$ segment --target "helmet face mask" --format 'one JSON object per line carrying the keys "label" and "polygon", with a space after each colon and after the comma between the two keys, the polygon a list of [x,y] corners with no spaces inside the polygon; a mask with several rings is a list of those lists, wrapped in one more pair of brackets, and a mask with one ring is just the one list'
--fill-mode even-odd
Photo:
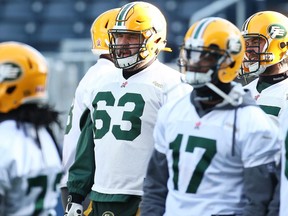
{"label": "helmet face mask", "polygon": [[264,72],[266,68],[266,67],[261,64],[263,63],[269,63],[273,58],[273,53],[266,52],[269,45],[268,39],[263,35],[259,34],[245,34],[244,36],[246,47],[246,49],[240,75],[246,75],[254,73],[258,75]]}
{"label": "helmet face mask", "polygon": [[247,75],[252,75],[252,74],[257,76],[264,72],[266,68],[276,64],[280,62],[285,58],[287,58],[288,50],[287,44],[288,40],[288,26],[288,18],[282,14],[274,11],[263,11],[254,14],[247,19],[244,23],[242,27],[242,34],[245,39],[246,43],[246,50],[244,60],[241,69],[240,76]]}
{"label": "helmet face mask", "polygon": [[221,18],[213,17],[209,17],[201,20],[193,24],[188,30],[185,36],[183,45],[181,48],[179,59],[180,72],[184,73],[186,78],[186,82],[190,84],[195,88],[201,87],[209,83],[218,83],[219,81],[223,83],[228,83],[234,80],[236,77],[244,56],[244,40],[238,28],[228,21]]}
{"label": "helmet face mask", "polygon": [[[108,31],[109,35],[109,50],[111,55],[114,60],[116,67],[124,69],[139,68],[139,65],[144,65],[157,57],[160,52],[165,49],[166,43],[166,19],[158,8],[149,3],[143,2],[133,2],[125,5],[121,8],[116,18],[116,22],[114,27]],[[133,41],[126,40],[125,44],[122,40],[121,44],[117,38],[120,34],[130,36]],[[119,55],[121,49],[126,50],[127,54],[131,48],[130,55],[124,56]],[[136,44],[134,39],[137,37],[138,41]],[[133,52],[137,49],[137,53]]]}
{"label": "helmet face mask", "polygon": [[113,59],[116,60],[115,63],[118,68],[129,68],[134,66],[140,62],[144,59],[140,54],[142,51],[146,49],[146,44],[141,33],[137,32],[130,31],[116,30],[111,30],[109,35],[111,43],[111,54]]}
{"label": "helmet face mask", "polygon": [[212,75],[220,69],[224,69],[230,65],[225,63],[229,57],[225,50],[221,50],[216,46],[211,45],[210,47],[187,48],[183,48],[182,62],[182,66],[184,66],[184,70],[181,71],[186,74],[186,81],[191,84],[195,88],[204,86],[208,82],[212,82]]}

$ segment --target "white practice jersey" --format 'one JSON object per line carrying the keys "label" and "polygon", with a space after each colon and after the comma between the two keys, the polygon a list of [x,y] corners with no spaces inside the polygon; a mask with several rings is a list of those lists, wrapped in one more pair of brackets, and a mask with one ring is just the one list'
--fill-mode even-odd
{"label": "white practice jersey", "polygon": [[278,125],[278,117],[282,114],[283,110],[284,110],[288,109],[288,79],[286,79],[270,86],[266,88],[259,93],[257,89],[256,90],[258,79],[260,78],[257,78],[243,88],[248,89],[252,92],[252,96],[256,101],[256,102]]}
{"label": "white practice jersey", "polygon": [[[87,72],[81,80],[76,90],[73,102],[68,116],[66,130],[64,137],[63,150],[63,156],[62,163],[64,170],[64,174],[61,180],[61,187],[66,187],[68,179],[68,172],[70,167],[73,163],[75,158],[75,153],[78,139],[81,133],[79,125],[80,125],[80,119],[83,113],[88,107],[87,103],[92,102],[93,98],[89,99],[93,91],[101,81],[107,74],[112,73],[117,74],[122,72],[116,69],[113,62],[107,59],[103,58],[99,58],[96,64],[89,68]],[[84,98],[86,99],[84,102]]]}
{"label": "white practice jersey", "polygon": [[60,157],[54,142],[48,132],[44,128],[40,128],[38,132],[39,138],[41,145],[41,150],[35,141],[36,135],[34,128],[29,124],[25,125],[26,131],[17,128],[16,122],[12,120],[8,120],[0,123],[0,132],[1,136],[0,149],[1,154],[0,161],[0,195],[4,197],[4,207],[0,206],[0,215],[11,216],[28,216],[35,215],[39,216],[56,215],[55,208],[58,202],[59,190],[59,186],[62,170]]}
{"label": "white practice jersey", "polygon": [[[108,194],[118,194],[143,195],[143,182],[149,160],[153,150],[153,139],[152,135],[158,111],[167,100],[177,99],[192,91],[192,87],[185,84],[181,84],[180,73],[172,68],[168,67],[156,60],[153,64],[127,79],[124,79],[121,72],[116,76],[113,74],[106,75],[96,86],[92,105],[89,107],[96,130],[94,135],[95,153],[95,162],[96,166],[94,183],[92,190],[98,192]],[[90,98],[86,101],[91,103]],[[178,87],[174,88],[177,84]]]}
{"label": "white practice jersey", "polygon": [[[187,95],[175,103],[169,103],[160,110],[154,132],[155,146],[156,150],[166,155],[169,173],[168,186],[169,190],[166,201],[166,209],[165,216],[185,215],[196,216],[204,215],[233,214],[241,214],[244,206],[243,193],[243,172],[244,168],[254,167],[274,161],[274,157],[280,150],[281,142],[278,135],[279,132],[268,116],[257,106],[248,106],[238,108],[235,114],[235,109],[217,110],[213,110],[202,117],[197,114],[195,107],[191,104],[190,95]],[[233,134],[235,134],[235,142],[233,142]],[[236,128],[232,129],[235,122]]]}

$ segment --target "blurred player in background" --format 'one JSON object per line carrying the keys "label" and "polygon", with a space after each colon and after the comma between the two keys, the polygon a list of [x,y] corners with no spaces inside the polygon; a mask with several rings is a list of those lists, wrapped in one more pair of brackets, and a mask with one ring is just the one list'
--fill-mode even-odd
{"label": "blurred player in background", "polygon": [[[64,137],[63,152],[63,159],[62,163],[65,171],[61,182],[62,203],[64,210],[67,204],[68,192],[67,186],[68,176],[68,171],[75,159],[75,154],[78,140],[82,129],[86,120],[89,115],[88,105],[91,104],[94,98],[91,98],[98,82],[101,82],[102,78],[111,71],[115,72],[116,68],[110,57],[108,45],[109,41],[108,36],[108,29],[114,25],[116,16],[120,8],[118,9],[111,9],[101,14],[96,18],[91,27],[92,51],[100,59],[97,59],[97,63],[90,68],[80,82],[76,90],[73,103],[70,110]],[[89,202],[88,197],[83,204],[85,209]]]}
{"label": "blurred player in background", "polygon": [[[246,45],[245,57],[242,65],[241,76],[254,76],[258,77],[244,87],[252,92],[252,95],[256,102],[271,118],[279,126],[278,118],[288,109],[288,102],[287,98],[288,94],[288,33],[288,18],[284,15],[278,12],[272,11],[261,11],[250,16],[244,23],[242,27],[242,33],[245,39]],[[267,215],[271,216],[279,214],[279,206],[280,170],[280,164],[279,166],[274,179],[275,189],[274,197],[271,197],[271,201],[269,205],[269,212]]]}
{"label": "blurred player in background", "polygon": [[[121,71],[115,70],[116,73],[106,74],[103,79],[95,84],[94,100],[89,106],[91,121],[87,122],[81,133],[79,143],[74,164],[70,167],[68,185],[72,206],[66,215],[70,216],[75,215],[82,209],[81,203],[86,195],[90,192],[90,197],[93,202],[91,215],[119,215],[132,216],[139,215],[139,203],[143,194],[142,188],[148,162],[153,149],[153,138],[151,137],[159,108],[169,99],[182,97],[183,92],[178,94],[177,88],[167,95],[167,91],[181,84],[180,73],[164,65],[157,60],[157,56],[161,51],[166,49],[166,21],[161,11],[151,4],[144,2],[133,2],[125,5],[121,8],[117,16],[115,26],[109,30],[110,52],[117,68],[123,69]],[[90,138],[93,131],[93,139]]]}
{"label": "blurred player in background", "polygon": [[154,132],[155,148],[149,164],[146,178],[144,184],[144,194],[141,206],[141,216],[163,216],[188,215],[192,216],[209,215],[253,215],[262,216],[266,215],[267,207],[266,205],[271,196],[271,182],[270,167],[275,167],[275,157],[280,151],[281,140],[278,136],[278,129],[267,116],[256,104],[249,92],[244,91],[241,84],[233,82],[238,73],[244,56],[245,47],[244,40],[239,29],[230,22],[222,18],[210,17],[201,20],[193,24],[186,33],[183,46],[180,52],[180,69],[185,75],[186,82],[192,85],[194,89],[192,93],[178,100],[168,104],[160,109]]}
{"label": "blurred player in background", "polygon": [[60,154],[56,140],[51,128],[55,124],[59,125],[58,113],[51,108],[47,102],[47,76],[48,70],[46,61],[43,55],[33,48],[25,44],[14,42],[2,42],[0,45],[0,132],[1,139],[0,148],[1,155],[0,160],[0,215],[47,215],[56,216],[55,208],[57,204],[60,193],[59,188],[59,184],[62,172]]}

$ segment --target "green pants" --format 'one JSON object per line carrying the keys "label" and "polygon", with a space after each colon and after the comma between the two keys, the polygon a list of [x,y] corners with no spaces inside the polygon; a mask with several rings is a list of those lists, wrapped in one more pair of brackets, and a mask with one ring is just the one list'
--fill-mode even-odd
{"label": "green pants", "polygon": [[110,202],[97,202],[93,201],[92,204],[92,210],[89,215],[90,216],[136,216],[139,206],[140,200],[141,202],[141,197],[139,196],[129,196],[129,199],[125,200],[126,201]]}

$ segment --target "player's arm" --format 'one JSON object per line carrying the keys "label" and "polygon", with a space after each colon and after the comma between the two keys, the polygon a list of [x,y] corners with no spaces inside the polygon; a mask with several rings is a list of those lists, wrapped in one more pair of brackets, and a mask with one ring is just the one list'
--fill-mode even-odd
{"label": "player's arm", "polygon": [[90,117],[88,117],[84,126],[82,130],[77,144],[75,160],[69,170],[69,175],[67,184],[70,197],[72,203],[76,203],[81,204],[86,196],[90,191],[93,184],[95,168],[94,155],[93,129],[93,123]]}
{"label": "player's arm", "polygon": [[68,194],[69,194],[67,186],[68,176],[69,172],[68,174],[69,169],[73,163],[75,158],[76,152],[77,142],[81,133],[81,132],[85,125],[87,118],[89,118],[89,109],[86,109],[81,116],[80,112],[82,112],[80,108],[77,104],[77,100],[75,100],[74,104],[71,108],[68,118],[69,119],[66,129],[66,133],[64,137],[63,150],[63,158],[62,163],[64,171],[64,174],[61,180],[61,195],[63,208],[65,209],[67,202]]}
{"label": "player's arm", "polygon": [[155,148],[150,159],[147,170],[146,175],[143,186],[144,194],[142,198],[142,202],[140,204],[140,208],[141,216],[159,216],[164,214],[165,210],[166,199],[168,192],[167,184],[169,176],[168,165],[166,154],[168,146],[169,146],[165,138],[165,129],[167,117],[167,110],[169,113],[169,109],[164,110],[160,109],[158,112],[157,120],[154,128],[153,135],[154,140],[155,144],[154,143]]}
{"label": "player's arm", "polygon": [[[283,141],[279,135],[279,130],[265,113],[254,110],[248,117],[253,122],[262,122],[259,124],[252,124],[248,131],[243,131],[247,135],[243,137],[242,150],[242,160],[244,164],[244,185],[243,192],[247,199],[247,201],[244,210],[243,216],[257,215],[258,216],[267,216],[268,211],[275,211],[269,205],[274,195],[278,182],[279,163],[281,152],[280,152]],[[252,110],[256,108],[253,106]]]}
{"label": "player's arm", "polygon": [[74,98],[73,102],[71,105],[68,115],[67,120],[67,124],[65,130],[64,138],[63,142],[62,159],[62,164],[64,171],[64,175],[63,175],[61,180],[60,187],[67,187],[68,175],[68,171],[71,165],[74,161],[77,142],[81,132],[80,130],[79,123],[80,118],[84,110],[81,110],[79,104],[78,106],[77,98]]}
{"label": "player's arm", "polygon": [[280,190],[281,168],[281,162],[277,167],[277,169],[275,175],[275,179],[276,179],[274,191],[273,197],[269,204],[268,211],[268,212],[267,216],[277,216],[279,215],[280,207]]}
{"label": "player's arm", "polygon": [[141,216],[159,216],[164,214],[165,210],[165,206],[166,198],[168,191],[167,186],[168,172],[168,168],[166,156],[156,150],[154,150],[148,166],[147,173],[144,183],[144,195],[141,202],[140,207]]}
{"label": "player's arm", "polygon": [[273,196],[275,188],[277,185],[277,181],[276,174],[278,169],[275,164],[275,161],[270,163],[264,164],[259,166],[247,168],[244,169],[244,192],[246,199],[247,197],[247,202],[245,206],[243,216],[266,216],[267,214],[269,204]]}

